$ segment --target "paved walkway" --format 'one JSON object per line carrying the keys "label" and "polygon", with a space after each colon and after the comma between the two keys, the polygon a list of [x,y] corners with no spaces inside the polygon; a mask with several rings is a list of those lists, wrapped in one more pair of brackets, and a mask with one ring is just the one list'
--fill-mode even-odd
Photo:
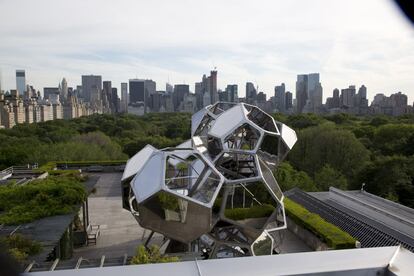
{"label": "paved walkway", "polygon": [[[88,200],[89,204],[89,215],[91,224],[99,224],[101,230],[96,245],[91,245],[75,249],[74,254],[74,258],[99,258],[104,254],[106,258],[119,257],[128,254],[128,256],[134,255],[136,247],[140,244],[144,229],[140,227],[129,211],[122,208],[121,184],[121,179],[122,173],[102,173],[96,175],[101,176],[96,185],[96,193],[90,195]],[[146,235],[150,234],[147,230]]]}

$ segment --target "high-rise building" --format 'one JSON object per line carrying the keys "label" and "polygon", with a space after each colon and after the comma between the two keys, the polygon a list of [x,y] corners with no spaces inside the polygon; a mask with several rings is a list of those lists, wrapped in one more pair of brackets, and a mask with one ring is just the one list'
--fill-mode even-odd
{"label": "high-rise building", "polygon": [[112,85],[111,81],[103,81],[103,91],[106,95],[110,95],[112,92]]}
{"label": "high-rise building", "polygon": [[392,103],[393,109],[393,115],[395,116],[399,116],[403,114],[407,113],[408,98],[407,95],[403,94],[402,92],[398,92],[391,95],[390,98]]}
{"label": "high-rise building", "polygon": [[49,99],[51,95],[59,95],[59,88],[57,87],[44,87],[43,90],[43,97],[46,101],[47,100]]}
{"label": "high-rise building", "polygon": [[127,112],[127,109],[129,101],[128,90],[128,83],[121,83],[121,112]]}
{"label": "high-rise building", "polygon": [[101,95],[93,95],[97,93],[101,94],[102,88],[102,76],[96,75],[83,75],[82,78],[82,98],[87,102],[91,102],[92,104],[91,98],[96,99],[101,98]]}
{"label": "high-rise building", "polygon": [[285,94],[285,110],[287,111],[291,109],[292,109],[293,105],[293,94],[291,92],[287,91]]}
{"label": "high-rise building", "polygon": [[151,94],[149,98],[150,100],[149,106],[151,107],[151,111],[154,112],[160,112],[161,107],[162,105],[162,101],[163,91],[156,91],[155,93]]}
{"label": "high-rise building", "polygon": [[16,70],[16,88],[19,94],[19,95],[23,96],[25,91],[26,91],[26,83],[25,70]]}
{"label": "high-rise building", "polygon": [[129,96],[130,94],[129,101],[131,103],[137,103],[142,102],[144,105],[144,112],[147,112],[147,109],[150,95],[154,94],[156,90],[156,84],[155,82],[151,80],[135,79],[130,79],[129,82]]}
{"label": "high-rise building", "polygon": [[203,101],[204,91],[203,82],[196,82],[195,84],[195,88],[196,106],[197,110],[200,110],[203,106]]}
{"label": "high-rise building", "polygon": [[356,94],[356,90],[355,85],[350,85],[348,88],[344,89],[341,90],[341,104],[340,104],[342,107],[351,108],[354,106],[354,98]]}
{"label": "high-rise building", "polygon": [[257,95],[257,102],[262,103],[266,102],[267,96],[264,92],[259,92]]}
{"label": "high-rise building", "polygon": [[232,102],[238,102],[238,85],[236,84],[230,84],[232,85],[227,85],[226,90],[225,90],[227,94],[227,101]]}
{"label": "high-rise building", "polygon": [[322,106],[322,102],[323,90],[321,84],[319,80],[319,73],[310,73],[312,74],[297,75],[296,88],[297,110],[298,113],[306,112],[310,112],[317,113]]}
{"label": "high-rise building", "polygon": [[198,110],[205,106],[210,105],[208,104],[213,104],[219,100],[218,92],[217,87],[217,71],[213,70],[208,77],[204,74],[202,78],[202,81],[200,82],[195,83],[195,89],[196,109]]}
{"label": "high-rise building", "polygon": [[68,96],[68,86],[67,82],[65,78],[63,78],[61,83],[60,98],[63,102],[66,101],[66,100]]}
{"label": "high-rise building", "polygon": [[81,85],[77,85],[75,91],[74,90],[74,95],[79,98],[83,98],[82,95],[82,87]]}
{"label": "high-rise building", "polygon": [[210,94],[211,104],[213,104],[217,102],[218,100],[217,80],[217,72],[218,71],[214,70],[210,72],[210,78],[209,76],[210,86]]}
{"label": "high-rise building", "polygon": [[274,91],[274,106],[278,112],[284,112],[286,108],[285,105],[285,85],[283,82],[281,85],[277,86],[275,86]]}
{"label": "high-rise building", "polygon": [[308,81],[307,83],[308,77],[307,75],[299,75],[297,76],[296,87],[296,109],[297,113],[302,113],[307,100],[307,89]]}
{"label": "high-rise building", "polygon": [[367,89],[365,85],[361,85],[361,86],[358,91],[359,96],[362,98],[366,99],[367,97]]}
{"label": "high-rise building", "polygon": [[166,85],[166,91],[164,91],[168,94],[172,94],[173,92],[173,85],[171,85],[171,84],[167,82]]}
{"label": "high-rise building", "polygon": [[[103,103],[106,109],[112,113],[116,113],[115,109],[113,96],[112,91],[112,82],[110,81],[103,81],[103,89],[102,94],[104,101]],[[115,100],[117,98],[116,96]]]}
{"label": "high-rise building", "polygon": [[392,94],[389,98],[383,94],[377,94],[375,95],[370,107],[370,113],[377,114],[382,114],[394,116],[400,116],[400,115],[412,112],[411,109],[408,105],[408,100],[407,95],[400,92]]}
{"label": "high-rise building", "polygon": [[145,80],[137,79],[130,79],[129,82],[129,102],[131,103],[144,102],[145,98]]}
{"label": "high-rise building", "polygon": [[118,95],[117,88],[113,87],[112,86],[111,97],[110,101],[111,100],[110,104],[111,104],[112,113],[119,113],[120,111],[120,101]]}
{"label": "high-rise building", "polygon": [[255,103],[257,99],[257,92],[256,88],[255,88],[253,83],[249,82],[246,82],[246,102],[251,104],[255,104]]}
{"label": "high-rise building", "polygon": [[326,105],[327,109],[341,108],[340,107],[340,102],[339,89],[335,88],[333,91],[333,96],[327,98]]}
{"label": "high-rise building", "polygon": [[185,96],[189,94],[189,85],[185,84],[176,84],[178,85],[174,85],[173,100],[174,107],[175,111],[179,111],[179,108],[182,101],[184,100]]}

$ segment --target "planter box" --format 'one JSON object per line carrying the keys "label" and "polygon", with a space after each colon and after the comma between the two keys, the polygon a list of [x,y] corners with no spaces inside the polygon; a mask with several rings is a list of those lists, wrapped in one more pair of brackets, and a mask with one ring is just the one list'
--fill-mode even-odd
{"label": "planter box", "polygon": [[73,242],[74,246],[79,247],[83,246],[87,244],[87,233],[84,231],[74,231],[73,234]]}

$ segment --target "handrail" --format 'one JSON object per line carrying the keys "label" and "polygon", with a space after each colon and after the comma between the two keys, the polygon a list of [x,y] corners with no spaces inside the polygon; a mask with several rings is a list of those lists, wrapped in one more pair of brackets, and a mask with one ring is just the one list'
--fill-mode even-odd
{"label": "handrail", "polygon": [[8,174],[12,174],[13,172],[13,166],[8,168],[7,168],[1,171],[0,170],[0,174],[4,174],[7,175]]}
{"label": "handrail", "polygon": [[1,171],[0,170],[0,174],[6,174],[4,175],[11,174],[12,174],[16,172],[27,171],[31,171],[38,168],[38,164],[36,163],[32,165],[29,165],[31,164],[16,166],[12,166],[5,169]]}

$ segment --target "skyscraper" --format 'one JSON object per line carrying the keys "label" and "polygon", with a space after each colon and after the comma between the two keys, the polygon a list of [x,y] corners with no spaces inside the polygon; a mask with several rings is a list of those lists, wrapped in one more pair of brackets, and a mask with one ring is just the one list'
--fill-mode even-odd
{"label": "skyscraper", "polygon": [[145,81],[140,79],[130,79],[129,82],[129,96],[130,94],[129,101],[131,103],[144,102],[145,96]]}
{"label": "skyscraper", "polygon": [[173,99],[174,109],[177,111],[179,111],[179,107],[182,101],[184,100],[185,96],[189,94],[189,85],[185,84],[178,84],[174,86]]}
{"label": "skyscraper", "polygon": [[199,109],[210,104],[213,104],[218,101],[217,78],[217,71],[213,70],[214,71],[210,71],[210,76],[208,76],[208,77],[204,74],[201,82],[197,82],[195,85],[195,91],[196,97],[195,95],[196,103],[196,109]]}
{"label": "skyscraper", "polygon": [[103,81],[103,90],[106,95],[110,95],[112,92],[112,85],[111,81]]}
{"label": "skyscraper", "polygon": [[144,103],[144,112],[147,112],[147,106],[149,102],[149,99],[150,95],[154,94],[156,90],[156,84],[155,82],[151,80],[135,79],[130,79],[129,82],[129,96],[130,94],[129,101],[131,103],[136,103],[140,102]]}
{"label": "skyscraper", "polygon": [[113,113],[117,113],[120,112],[120,107],[118,94],[117,89],[118,88],[112,87],[111,96],[111,103],[110,101],[112,111]]}
{"label": "skyscraper", "polygon": [[68,93],[68,87],[67,82],[65,78],[63,78],[61,83],[60,98],[63,102],[64,101],[67,99]]}
{"label": "skyscraper", "polygon": [[343,107],[350,108],[354,106],[354,97],[356,93],[356,90],[355,85],[350,85],[348,88],[344,89],[341,90],[341,104],[339,104]]}
{"label": "skyscraper", "polygon": [[257,91],[252,82],[246,82],[246,99],[247,103],[254,104],[256,102],[257,98]]}
{"label": "skyscraper", "polygon": [[319,80],[319,73],[310,73],[312,74],[297,75],[296,88],[297,110],[298,113],[306,112],[310,112],[317,113],[322,105],[322,100],[323,92],[321,84]]}
{"label": "skyscraper", "polygon": [[210,94],[211,104],[213,104],[217,102],[218,100],[217,82],[217,72],[218,71],[214,70],[210,72],[210,78],[209,76],[210,84]]}
{"label": "skyscraper", "polygon": [[91,99],[101,99],[100,95],[93,95],[97,93],[101,94],[102,88],[102,77],[99,75],[83,75],[82,78],[82,98],[87,102],[91,102]]}
{"label": "skyscraper", "polygon": [[55,87],[44,87],[43,90],[43,96],[45,100],[49,99],[53,97],[55,96],[53,95],[59,95],[59,88]]}
{"label": "skyscraper", "polygon": [[326,101],[326,105],[327,109],[339,108],[340,106],[340,100],[339,93],[339,89],[335,88],[333,91],[333,95],[332,97],[328,97]]}
{"label": "skyscraper", "polygon": [[364,99],[368,98],[367,97],[367,89],[365,85],[361,85],[361,86],[358,91],[359,96]]}
{"label": "skyscraper", "polygon": [[285,105],[285,85],[283,82],[281,85],[277,86],[275,86],[274,91],[274,106],[277,110],[279,112],[284,112],[286,108]]}
{"label": "skyscraper", "polygon": [[230,102],[238,102],[238,86],[237,84],[233,84],[231,85],[227,85],[226,90],[229,103]]}
{"label": "skyscraper", "polygon": [[291,92],[287,91],[285,94],[285,109],[286,111],[290,110],[293,106],[293,94]]}
{"label": "skyscraper", "polygon": [[127,112],[128,102],[129,104],[128,89],[128,83],[121,83],[121,112]]}
{"label": "skyscraper", "polygon": [[107,109],[108,109],[113,113],[115,112],[115,108],[114,103],[112,96],[112,85],[111,81],[103,81],[103,95],[104,103],[103,103]]}
{"label": "skyscraper", "polygon": [[203,82],[196,82],[195,85],[195,90],[196,102],[196,106],[197,110],[200,110],[203,106],[203,97],[204,93],[203,86]]}
{"label": "skyscraper", "polygon": [[167,81],[166,86],[166,93],[168,94],[172,94],[173,92],[173,86],[169,83]]}
{"label": "skyscraper", "polygon": [[26,91],[26,85],[25,70],[16,70],[16,89],[18,90],[18,94],[22,96],[23,96],[25,91]]}

